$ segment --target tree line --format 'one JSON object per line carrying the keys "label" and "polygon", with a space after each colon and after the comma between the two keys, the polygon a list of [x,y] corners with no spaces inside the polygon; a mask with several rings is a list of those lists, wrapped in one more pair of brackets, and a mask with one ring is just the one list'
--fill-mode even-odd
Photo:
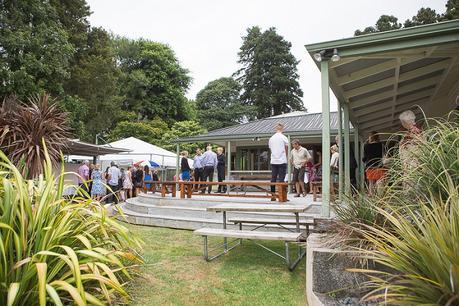
{"label": "tree line", "polygon": [[297,61],[290,52],[291,45],[272,28],[263,32],[259,27],[249,28],[242,44],[239,55],[242,68],[233,75],[212,81],[199,92],[195,100],[188,100],[185,95],[192,82],[189,71],[182,66],[173,50],[165,44],[145,39],[130,39],[112,34],[100,27],[91,26],[88,19],[91,13],[89,5],[83,0],[26,0],[22,1],[6,0],[0,3],[0,96],[3,101],[12,94],[25,103],[36,94],[49,93],[60,107],[68,113],[68,122],[74,137],[94,143],[97,134],[108,141],[133,136],[172,149],[171,139],[199,134],[206,131],[239,123],[247,120],[269,116],[303,108],[296,69]]}
{"label": "tree line", "polygon": [[379,32],[394,30],[429,24],[456,19],[459,19],[459,0],[447,0],[445,7],[445,11],[442,13],[438,13],[434,10],[428,7],[419,9],[416,15],[411,18],[406,20],[403,24],[399,21],[397,17],[393,15],[381,15],[374,25],[366,27],[362,30],[359,29],[354,32],[354,36],[357,36]]}

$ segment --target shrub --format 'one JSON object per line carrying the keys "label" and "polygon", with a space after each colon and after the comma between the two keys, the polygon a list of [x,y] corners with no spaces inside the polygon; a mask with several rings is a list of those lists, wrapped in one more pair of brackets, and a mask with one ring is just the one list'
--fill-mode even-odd
{"label": "shrub", "polygon": [[370,275],[370,280],[366,285],[370,292],[366,295],[366,300],[381,301],[391,304],[422,305],[459,305],[459,122],[451,118],[457,118],[458,114],[453,112],[448,120],[428,120],[424,131],[413,138],[414,149],[410,151],[411,166],[408,171],[404,161],[397,154],[393,155],[385,182],[374,196],[370,197],[360,193],[335,207],[338,220],[333,240],[346,251],[353,250],[362,261],[371,260],[381,264],[382,268],[371,270],[363,269],[353,270]]}
{"label": "shrub", "polygon": [[67,115],[54,103],[50,99],[50,95],[44,95],[31,98],[28,105],[24,104],[15,97],[11,97],[4,100],[0,109],[0,148],[19,169],[24,177],[31,178],[36,178],[41,172],[44,166],[44,147],[42,144],[42,139],[46,143],[49,157],[54,163],[58,163],[62,149],[66,146],[68,140],[69,132],[67,125]]}
{"label": "shrub", "polygon": [[[407,208],[402,212],[396,207],[381,209],[376,209],[386,218],[386,222],[391,226],[382,227],[378,226],[368,226],[364,229],[360,229],[360,234],[373,245],[373,250],[364,252],[361,256],[381,264],[387,268],[385,272],[364,270],[356,270],[370,275],[370,281],[365,285],[372,290],[365,298],[369,300],[383,300],[389,304],[424,305],[459,305],[459,195],[457,186],[450,186],[448,199],[444,200],[433,195],[426,201],[414,206],[408,200],[406,204]],[[391,273],[386,271],[396,271]]]}
{"label": "shrub", "polygon": [[43,173],[36,181],[25,180],[18,169],[10,162],[4,153],[0,152],[0,305],[43,305],[54,304],[58,305],[69,304],[84,305],[89,304],[98,305],[111,304],[114,294],[128,297],[123,287],[123,279],[130,276],[125,263],[139,259],[130,248],[135,246],[139,248],[139,241],[132,237],[130,232],[116,221],[107,216],[105,210],[99,203],[77,197],[69,199],[63,198],[63,172],[56,178],[52,172],[51,162],[45,147]]}

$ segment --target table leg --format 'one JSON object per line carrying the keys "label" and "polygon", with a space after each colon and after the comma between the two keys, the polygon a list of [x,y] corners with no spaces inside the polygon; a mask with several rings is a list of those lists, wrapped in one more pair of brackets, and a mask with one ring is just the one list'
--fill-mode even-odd
{"label": "table leg", "polygon": [[296,228],[297,232],[300,232],[299,216],[299,214],[297,211],[295,214],[296,224]]}
{"label": "table leg", "polygon": [[172,193],[172,197],[174,197],[175,199],[176,195],[176,184],[172,184],[172,189],[171,187],[172,191],[171,190]]}
{"label": "table leg", "polygon": [[183,183],[179,183],[180,189],[180,198],[183,199],[185,198],[185,185]]}
{"label": "table leg", "polygon": [[[221,212],[223,213],[223,229],[226,229],[227,227],[226,215],[226,211]],[[228,248],[227,242],[227,238],[225,236],[224,241],[224,251],[227,252]]]}

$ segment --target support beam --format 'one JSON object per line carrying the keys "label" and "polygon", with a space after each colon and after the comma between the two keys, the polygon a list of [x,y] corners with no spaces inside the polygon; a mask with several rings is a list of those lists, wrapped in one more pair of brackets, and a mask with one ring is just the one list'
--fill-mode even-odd
{"label": "support beam", "polygon": [[290,193],[292,192],[291,179],[291,174],[292,168],[291,170],[291,165],[290,161],[292,157],[291,154],[291,149],[292,151],[291,144],[291,140],[290,135],[287,135],[288,140],[288,144],[287,161],[287,165],[288,189],[288,193]]}
{"label": "support beam", "polygon": [[322,217],[330,217],[330,152],[329,148],[330,144],[330,111],[329,78],[329,62],[325,60],[321,62],[321,78],[322,100],[322,117],[323,121],[322,130]]}
{"label": "support beam", "polygon": [[359,169],[360,185],[360,191],[363,192],[364,192],[365,184],[365,166],[362,160],[364,152],[364,144],[365,142],[363,138],[361,139],[360,148],[360,160],[359,165],[360,165]]}
{"label": "support beam", "polygon": [[231,172],[231,142],[229,141],[227,141],[227,147],[226,151],[227,155],[227,171],[226,180],[230,180]]}
{"label": "support beam", "polygon": [[344,151],[344,191],[346,196],[350,196],[351,187],[350,182],[350,137],[349,128],[350,130],[349,121],[349,108],[347,104],[343,103],[343,115],[344,137],[344,147],[343,145]]}
{"label": "support beam", "polygon": [[342,110],[341,105],[342,103],[338,101],[338,127],[339,149],[339,198],[342,202],[343,198],[344,182],[344,161],[343,142],[343,133],[342,124],[343,126],[342,117]]}
{"label": "support beam", "polygon": [[352,173],[355,175],[356,183],[355,187],[358,188],[360,182],[359,177],[359,171],[361,163],[360,149],[359,140],[359,131],[357,127],[355,125],[354,127],[354,155],[357,167],[356,170],[355,168],[356,173]]}

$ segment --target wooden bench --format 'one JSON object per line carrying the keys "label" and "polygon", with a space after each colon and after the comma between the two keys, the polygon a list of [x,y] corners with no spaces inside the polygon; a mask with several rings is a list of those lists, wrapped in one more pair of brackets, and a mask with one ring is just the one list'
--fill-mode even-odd
{"label": "wooden bench", "polygon": [[[161,187],[161,196],[165,198],[166,194],[171,193],[172,197],[176,197],[176,186],[178,182],[172,181],[158,181],[148,180],[143,182],[143,186],[144,190],[147,190],[155,192],[156,190],[156,185],[160,185]],[[147,188],[146,184],[151,184],[150,188]],[[170,191],[169,192],[168,186],[170,187]]]}
{"label": "wooden bench", "polygon": [[[290,271],[292,271],[304,256],[305,252],[301,250],[299,243],[302,233],[296,232],[263,232],[257,231],[235,230],[208,228],[203,228],[194,231],[195,234],[200,235],[204,238],[204,258],[206,261],[210,261],[223,255],[242,243],[242,239],[247,239],[276,255],[284,259]],[[228,248],[228,243],[225,239],[224,246],[224,251],[212,257],[209,257],[209,247],[208,238],[209,236],[213,237],[234,238],[238,240],[238,243]],[[284,241],[285,250],[285,254],[280,254],[269,248],[252,240],[255,240]],[[298,249],[298,257],[293,262],[290,260],[289,247],[289,243],[297,243]]]}
{"label": "wooden bench", "polygon": [[[242,194],[237,192],[235,193],[231,193],[231,188],[227,188],[226,193],[213,193],[210,195],[216,196],[239,197],[266,198],[274,198],[281,202],[287,202],[287,191],[288,183],[282,182],[256,181],[232,181],[216,182],[194,181],[179,181],[180,189],[181,190],[180,197],[183,198],[187,197],[191,199],[193,192],[193,186],[197,185],[201,186],[199,190],[204,191],[209,185],[226,186],[253,186],[267,193],[267,195],[260,195],[248,194],[244,191]],[[269,190],[262,188],[263,186],[267,187],[276,186],[277,191],[273,193]],[[206,192],[201,192],[200,195],[206,195]]]}
{"label": "wooden bench", "polygon": [[[285,227],[284,225],[296,225],[297,223],[296,219],[290,218],[265,218],[241,217],[236,218],[231,218],[227,221],[235,224],[239,224],[239,229],[242,230],[242,224],[256,224],[261,226],[259,227],[263,227],[269,224],[273,225],[277,225],[287,230],[291,231],[291,229]],[[298,224],[306,227],[306,237],[309,236],[309,232],[316,222],[312,219],[300,219]]]}
{"label": "wooden bench", "polygon": [[[207,211],[221,212],[223,220],[223,230],[203,228],[194,232],[204,237],[204,258],[208,261],[212,260],[226,253],[242,243],[242,239],[248,239],[268,251],[280,257],[285,260],[291,271],[297,266],[306,253],[299,244],[301,237],[305,237],[300,230],[300,224],[299,213],[305,212],[310,205],[302,204],[291,205],[287,204],[244,204],[227,203],[206,207]],[[263,232],[255,231],[258,227],[251,231],[243,231],[241,225],[239,230],[227,230],[227,212],[260,212],[283,213],[290,213],[294,215],[295,232]],[[209,258],[208,240],[207,236],[216,236],[223,237],[223,252]],[[253,240],[283,240],[285,243],[285,256],[266,246],[265,246]],[[296,259],[291,263],[289,253],[289,242],[296,242],[298,254]],[[228,247],[228,238],[233,238],[238,239],[238,244]],[[258,223],[265,221],[268,218],[262,218],[255,221],[255,218],[245,218],[247,220]],[[238,218],[239,221],[244,218]],[[289,218],[288,222],[291,222]]]}

